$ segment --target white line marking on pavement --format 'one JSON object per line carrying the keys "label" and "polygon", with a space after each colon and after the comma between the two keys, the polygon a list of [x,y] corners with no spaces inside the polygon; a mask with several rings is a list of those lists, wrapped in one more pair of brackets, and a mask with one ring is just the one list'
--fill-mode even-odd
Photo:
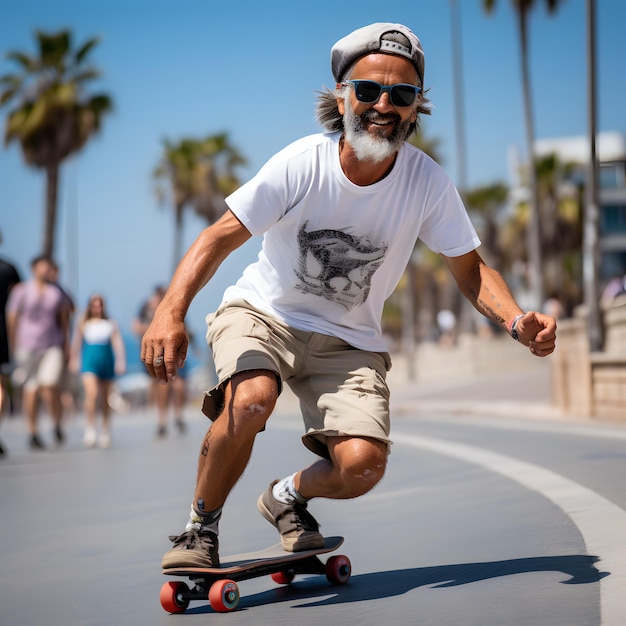
{"label": "white line marking on pavement", "polygon": [[595,492],[565,477],[536,465],[474,446],[434,438],[406,435],[396,436],[396,442],[428,450],[481,466],[517,482],[549,499],[566,513],[579,529],[589,554],[600,557],[603,569],[611,574],[600,580],[601,614],[603,626],[623,626],[626,604],[623,593],[626,586],[626,511]]}
{"label": "white line marking on pavement", "polygon": [[604,424],[578,424],[571,422],[538,421],[533,419],[492,417],[476,416],[446,417],[438,416],[434,418],[419,418],[423,421],[453,424],[469,424],[475,426],[483,426],[507,430],[517,430],[537,432],[545,432],[553,434],[570,435],[616,440],[626,440],[626,428],[619,428]]}

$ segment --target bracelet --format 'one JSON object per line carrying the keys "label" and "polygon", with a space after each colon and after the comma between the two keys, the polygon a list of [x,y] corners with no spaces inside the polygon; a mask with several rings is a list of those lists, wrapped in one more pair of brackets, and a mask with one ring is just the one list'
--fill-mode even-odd
{"label": "bracelet", "polygon": [[525,314],[522,313],[515,317],[512,321],[510,327],[510,334],[513,339],[517,341],[519,341],[519,336],[516,327],[517,323],[520,319],[524,317]]}

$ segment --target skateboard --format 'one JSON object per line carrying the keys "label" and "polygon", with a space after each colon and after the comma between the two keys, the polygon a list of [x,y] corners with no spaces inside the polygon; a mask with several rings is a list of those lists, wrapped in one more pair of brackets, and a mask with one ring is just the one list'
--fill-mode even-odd
{"label": "skateboard", "polygon": [[340,547],[344,541],[343,537],[327,537],[323,548],[295,552],[287,552],[278,544],[260,551],[247,553],[226,557],[218,568],[171,568],[163,569],[163,574],[188,578],[192,584],[191,589],[184,581],[176,580],[167,582],[161,587],[160,598],[162,608],[171,613],[181,613],[186,610],[191,600],[208,600],[214,611],[227,612],[235,610],[241,598],[237,582],[262,576],[269,575],[277,584],[290,584],[297,574],[325,574],[328,581],[335,585],[344,584],[349,580],[351,573],[351,563],[347,556],[333,555],[324,564],[317,556],[331,552]]}

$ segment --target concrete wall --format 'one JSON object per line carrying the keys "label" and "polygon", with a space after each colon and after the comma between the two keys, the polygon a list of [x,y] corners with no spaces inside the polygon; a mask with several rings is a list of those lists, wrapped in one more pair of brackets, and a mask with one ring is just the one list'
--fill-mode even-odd
{"label": "concrete wall", "polygon": [[576,417],[605,419],[626,421],[626,296],[620,296],[604,312],[605,339],[603,352],[591,353],[589,349],[586,317],[583,312],[571,319],[559,321],[558,344],[552,363],[553,379],[553,401],[565,413]]}
{"label": "concrete wall", "polygon": [[604,352],[591,355],[593,416],[611,419],[626,420],[626,296],[619,296],[605,312],[604,316],[605,326]]}

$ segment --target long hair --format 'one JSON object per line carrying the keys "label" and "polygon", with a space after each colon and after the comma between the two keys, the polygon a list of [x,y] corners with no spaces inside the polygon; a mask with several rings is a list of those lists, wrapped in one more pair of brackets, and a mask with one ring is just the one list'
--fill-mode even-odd
{"label": "long hair", "polygon": [[106,309],[106,304],[103,296],[99,294],[94,294],[89,297],[88,303],[83,315],[82,321],[83,325],[88,320],[93,318],[92,311],[91,312],[93,302],[98,300],[102,303],[101,318],[104,319],[108,319],[108,315]]}
{"label": "long hair", "polygon": [[[331,90],[327,88],[318,92],[316,110],[316,118],[319,124],[328,132],[335,132],[339,131],[343,132],[344,128],[343,118],[338,109],[337,98],[343,98],[347,97],[347,87]],[[418,113],[415,122],[410,123],[405,140],[419,128],[420,115],[431,115],[431,104],[428,98],[422,92],[421,96],[416,99],[417,103],[416,108]]]}

